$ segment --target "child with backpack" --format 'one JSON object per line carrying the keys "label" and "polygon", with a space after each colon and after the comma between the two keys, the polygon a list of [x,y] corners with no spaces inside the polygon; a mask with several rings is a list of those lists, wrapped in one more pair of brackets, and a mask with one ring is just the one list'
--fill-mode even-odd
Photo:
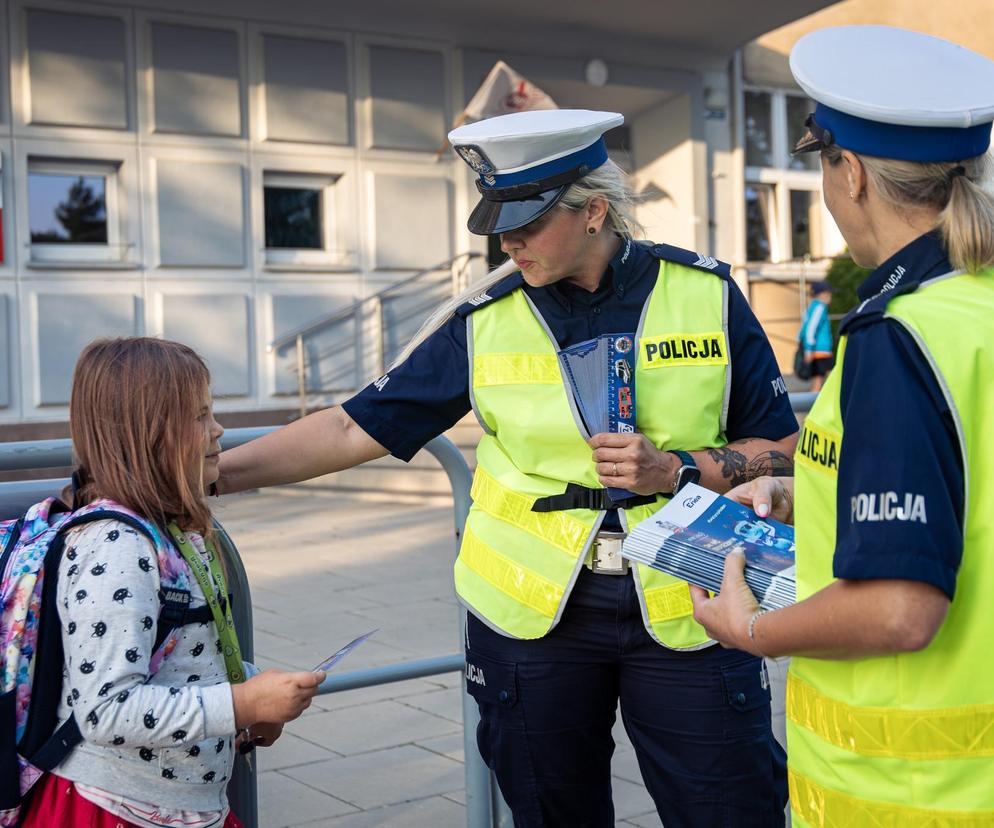
{"label": "child with backpack", "polygon": [[36,506],[5,536],[0,530],[4,583],[0,638],[2,666],[0,694],[0,778],[0,825],[18,825],[17,797],[26,797],[20,815],[24,828],[166,826],[238,828],[241,824],[228,808],[226,791],[237,746],[269,745],[280,735],[283,723],[299,716],[310,704],[324,673],[260,671],[241,660],[225,578],[225,563],[214,544],[206,494],[218,476],[218,441],[223,431],[213,417],[207,367],[194,352],[181,344],[146,337],[91,342],[77,362],[70,404],[70,423],[77,464],[72,512],[51,500]]}

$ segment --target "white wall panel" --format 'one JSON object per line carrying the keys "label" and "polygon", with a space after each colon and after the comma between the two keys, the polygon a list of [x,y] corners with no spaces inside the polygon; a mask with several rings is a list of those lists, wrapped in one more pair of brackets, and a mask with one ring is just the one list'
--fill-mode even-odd
{"label": "white wall panel", "polygon": [[69,293],[58,291],[53,285],[53,292],[41,291],[35,296],[35,319],[34,332],[36,348],[35,381],[38,406],[63,405],[68,404],[73,370],[79,354],[87,343],[96,338],[107,336],[130,336],[138,333],[137,301],[135,295],[122,293]]}
{"label": "white wall panel", "polygon": [[120,129],[128,128],[127,86],[126,77],[127,66],[124,21],[118,17],[107,17],[34,9],[27,9],[26,14],[30,123]]}
{"label": "white wall panel", "polygon": [[164,132],[228,136],[240,136],[243,132],[241,77],[238,36],[236,31],[157,22],[151,22],[151,58],[152,64],[155,132]]}
{"label": "white wall panel", "polygon": [[269,34],[262,35],[263,52],[266,123],[266,138],[270,140],[293,141],[345,145],[351,143],[350,97],[349,92],[348,52],[345,43]]}
{"label": "white wall panel", "polygon": [[160,158],[155,161],[157,194],[159,261],[162,266],[203,266],[240,267],[245,265],[245,221],[244,167],[236,163],[212,163]]}
{"label": "white wall panel", "polygon": [[[7,37],[0,37],[0,131],[7,132],[11,124],[10,95],[10,60],[9,43]],[[8,8],[6,0],[0,0],[0,21],[5,32],[9,19]]]}
{"label": "white wall panel", "polygon": [[[355,389],[357,385],[356,368],[356,333],[354,320],[335,325],[305,338],[304,342],[305,358],[309,368],[307,372],[307,387],[309,391],[326,392]],[[350,297],[311,295],[276,295],[271,298],[273,337],[278,337],[324,316],[329,315],[351,303]],[[295,343],[274,352],[276,394],[296,394],[298,390]]]}
{"label": "white wall panel", "polygon": [[434,151],[441,146],[447,132],[445,60],[441,52],[402,48],[382,45],[369,45],[368,50],[369,89],[371,100],[371,146],[378,149]]}
{"label": "white wall panel", "polygon": [[162,331],[166,338],[184,343],[194,349],[206,360],[211,371],[213,393],[219,397],[246,397],[252,392],[251,369],[252,365],[249,308],[248,298],[242,294],[168,294],[162,296]]}
{"label": "white wall panel", "polygon": [[417,269],[437,264],[451,256],[451,183],[447,178],[379,173],[370,173],[373,204],[373,228],[375,240],[375,269]]}

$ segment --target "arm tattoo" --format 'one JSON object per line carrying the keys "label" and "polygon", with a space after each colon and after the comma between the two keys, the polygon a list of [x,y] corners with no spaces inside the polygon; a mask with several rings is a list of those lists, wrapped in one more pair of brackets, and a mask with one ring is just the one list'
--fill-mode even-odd
{"label": "arm tattoo", "polygon": [[736,486],[762,476],[789,476],[793,474],[793,463],[791,458],[782,452],[774,450],[760,453],[750,459],[730,445],[719,448],[709,449],[708,454],[711,460],[720,465],[722,476],[730,481],[730,486]]}

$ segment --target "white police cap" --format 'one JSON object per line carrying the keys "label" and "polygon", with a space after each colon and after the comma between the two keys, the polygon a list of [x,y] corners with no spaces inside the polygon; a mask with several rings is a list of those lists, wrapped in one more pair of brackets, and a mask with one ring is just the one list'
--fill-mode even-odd
{"label": "white police cap", "polygon": [[448,136],[453,148],[479,176],[476,185],[483,198],[470,215],[468,226],[471,232],[482,235],[506,232],[530,223],[552,208],[566,192],[572,183],[603,164],[608,157],[603,135],[606,131],[623,123],[625,118],[619,113],[580,110],[537,110],[494,117],[454,129]]}
{"label": "white police cap", "polygon": [[988,149],[994,112],[994,62],[963,47],[933,36],[889,26],[859,25],[825,28],[799,38],[790,55],[790,66],[797,83],[818,105],[807,121],[808,131],[795,146],[794,153],[816,151],[833,144],[856,152],[879,157],[920,162],[953,162],[981,155]]}

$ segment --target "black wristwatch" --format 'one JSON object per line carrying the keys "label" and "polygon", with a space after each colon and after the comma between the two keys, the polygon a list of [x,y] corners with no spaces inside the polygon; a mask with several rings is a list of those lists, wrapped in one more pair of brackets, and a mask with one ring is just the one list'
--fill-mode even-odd
{"label": "black wristwatch", "polygon": [[669,450],[669,453],[676,455],[682,464],[677,469],[671,494],[675,495],[689,483],[697,484],[700,480],[701,474],[691,454],[685,451],[677,450]]}

